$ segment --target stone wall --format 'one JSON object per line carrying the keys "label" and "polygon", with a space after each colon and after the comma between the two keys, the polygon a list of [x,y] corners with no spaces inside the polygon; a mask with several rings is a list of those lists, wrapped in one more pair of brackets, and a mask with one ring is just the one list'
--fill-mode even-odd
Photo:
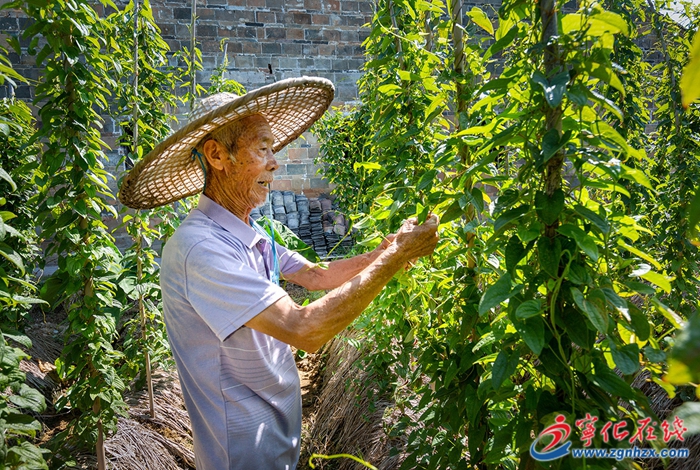
{"label": "stone wall", "polygon": [[[249,90],[286,78],[308,75],[329,78],[336,87],[335,107],[357,100],[357,84],[363,63],[362,43],[370,31],[363,26],[371,20],[373,9],[371,1],[339,0],[197,0],[197,39],[202,52],[203,70],[197,74],[197,82],[206,88],[210,83],[211,72],[225,60],[220,45],[225,40],[228,63],[226,77],[238,81]],[[276,155],[280,166],[272,187],[278,190],[291,190],[314,196],[330,190],[329,184],[318,175],[314,159],[318,154],[318,143],[308,131],[304,136]],[[190,46],[191,0],[151,0],[153,13],[162,35],[173,52]],[[122,130],[106,116],[102,139],[111,147],[107,170],[118,176],[125,170],[118,165],[124,151],[115,144]],[[18,36],[31,22],[17,10],[0,10],[0,43],[9,35]],[[38,80],[40,71],[34,65],[34,58],[25,52],[29,42],[22,40],[23,51],[22,55],[10,54],[15,70],[29,79]],[[13,91],[17,97],[28,100],[34,97],[33,86],[23,85]],[[186,122],[185,109],[174,110],[181,124]],[[0,87],[0,97],[9,94],[8,87]],[[121,7],[127,2],[120,0],[115,3]]]}

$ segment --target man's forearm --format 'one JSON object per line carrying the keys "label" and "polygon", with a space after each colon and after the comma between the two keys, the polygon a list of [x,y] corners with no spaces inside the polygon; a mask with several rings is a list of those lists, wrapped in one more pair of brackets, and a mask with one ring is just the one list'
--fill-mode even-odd
{"label": "man's forearm", "polygon": [[322,266],[317,264],[307,268],[303,268],[298,272],[286,277],[287,280],[305,287],[310,290],[329,290],[334,289],[342,285],[354,277],[371,264],[383,252],[376,250],[371,252],[355,256],[351,258],[343,259],[332,261],[326,266]]}
{"label": "man's forearm", "polygon": [[285,296],[246,324],[248,326],[270,335],[301,349],[311,352],[315,351],[348,325],[365,309],[391,279],[406,263],[405,257],[396,246],[392,246],[379,253],[371,263],[353,277],[323,297],[306,306],[302,307],[294,303],[289,296]]}
{"label": "man's forearm", "polygon": [[382,289],[406,263],[395,247],[391,247],[381,253],[364,269],[347,281],[320,299],[300,309],[299,313],[301,321],[307,326],[306,331],[310,345],[310,350],[316,350],[351,323],[371,302],[378,295]]}
{"label": "man's forearm", "polygon": [[284,296],[246,323],[247,326],[274,337],[291,345],[310,352],[315,351],[354,320],[366,308],[393,276],[411,260],[432,254],[438,241],[437,231],[439,224],[438,216],[431,215],[424,224],[418,224],[415,218],[406,220],[397,234],[373,252],[374,260],[357,274],[322,298],[302,307],[293,302],[289,296]]}

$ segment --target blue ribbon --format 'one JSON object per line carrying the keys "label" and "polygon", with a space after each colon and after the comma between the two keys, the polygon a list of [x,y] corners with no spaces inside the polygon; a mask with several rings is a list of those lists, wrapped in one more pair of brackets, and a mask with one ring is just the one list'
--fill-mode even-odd
{"label": "blue ribbon", "polygon": [[270,275],[270,281],[278,285],[280,284],[280,271],[279,260],[277,254],[276,245],[274,237],[274,230],[271,221],[267,219],[267,226],[269,233],[251,218],[250,221],[252,226],[260,235],[264,236],[271,245],[272,256],[273,260],[273,266]]}
{"label": "blue ribbon", "polygon": [[204,186],[202,191],[203,193],[206,188],[207,180],[207,175],[206,168],[203,161],[203,155],[195,148],[193,148],[191,152],[191,157],[194,162],[195,158],[199,161],[204,177]]}

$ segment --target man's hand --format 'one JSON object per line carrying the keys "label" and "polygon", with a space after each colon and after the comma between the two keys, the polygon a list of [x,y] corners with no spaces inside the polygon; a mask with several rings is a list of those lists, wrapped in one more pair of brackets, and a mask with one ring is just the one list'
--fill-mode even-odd
{"label": "man's hand", "polygon": [[427,256],[433,253],[439,239],[437,232],[439,224],[439,219],[437,215],[431,214],[425,222],[419,225],[416,218],[412,218],[405,221],[397,233],[394,242],[398,248],[398,252],[410,263],[423,256]]}

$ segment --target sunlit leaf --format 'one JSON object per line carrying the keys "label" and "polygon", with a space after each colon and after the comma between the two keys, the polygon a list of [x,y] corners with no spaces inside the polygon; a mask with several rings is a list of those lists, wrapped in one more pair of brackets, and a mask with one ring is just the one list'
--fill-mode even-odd
{"label": "sunlit leaf", "polygon": [[684,68],[680,80],[680,85],[682,96],[682,104],[684,108],[688,108],[690,104],[700,96],[700,34],[695,33],[690,53],[690,59]]}
{"label": "sunlit leaf", "polygon": [[488,17],[481,9],[477,7],[473,7],[467,14],[475,23],[491,35],[494,36],[494,29],[490,19]]}

